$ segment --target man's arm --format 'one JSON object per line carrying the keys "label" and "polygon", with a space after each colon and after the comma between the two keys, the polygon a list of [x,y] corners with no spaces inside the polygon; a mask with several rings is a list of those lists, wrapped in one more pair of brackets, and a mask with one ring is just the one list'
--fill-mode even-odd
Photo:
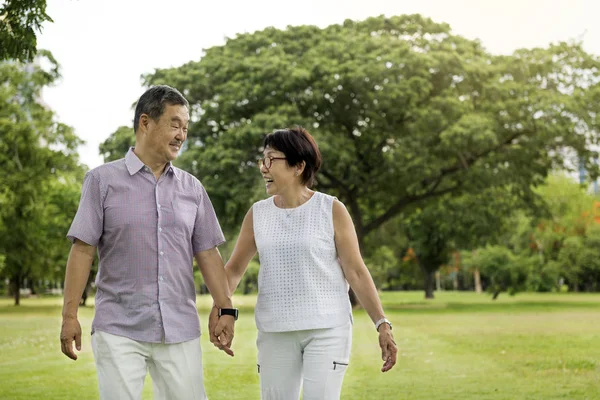
{"label": "man's arm", "polygon": [[[215,306],[219,308],[233,308],[228,282],[224,267],[223,261],[218,249],[215,247],[208,250],[196,253],[195,258],[204,279],[204,281],[213,299]],[[212,342],[219,345],[217,346],[231,356],[233,356],[233,352],[231,346],[234,335],[234,325],[235,321],[233,316],[223,315],[219,320],[214,332],[209,332]]]}
{"label": "man's arm", "polygon": [[64,354],[75,361],[77,357],[73,348],[73,340],[79,352],[81,349],[81,328],[77,317],[79,304],[89,276],[92,263],[96,253],[96,247],[90,245],[76,239],[71,248],[67,263],[66,270],[62,318],[62,325],[60,337],[61,343],[61,349]]}
{"label": "man's arm", "polygon": [[203,277],[205,283],[214,301],[215,305],[219,308],[232,308],[232,302],[231,297],[229,294],[229,287],[227,277],[225,273],[224,264],[218,248],[215,247],[211,249],[196,253],[195,258]]}

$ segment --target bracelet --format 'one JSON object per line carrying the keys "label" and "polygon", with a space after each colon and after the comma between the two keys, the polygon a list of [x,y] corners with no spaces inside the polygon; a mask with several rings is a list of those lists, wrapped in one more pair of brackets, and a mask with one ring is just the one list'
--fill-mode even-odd
{"label": "bracelet", "polygon": [[387,323],[390,327],[390,329],[392,329],[392,325],[390,321],[388,319],[384,318],[383,318],[375,322],[375,327],[378,332],[379,330],[379,328],[382,324]]}

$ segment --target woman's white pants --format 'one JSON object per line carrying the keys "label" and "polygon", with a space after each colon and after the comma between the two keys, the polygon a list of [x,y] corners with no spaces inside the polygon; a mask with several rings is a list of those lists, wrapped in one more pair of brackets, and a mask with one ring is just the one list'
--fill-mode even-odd
{"label": "woman's white pants", "polygon": [[262,400],[298,400],[302,386],[303,391],[303,400],[339,400],[344,376],[348,366],[352,341],[352,326],[350,322],[343,326],[333,328],[271,333],[259,331],[257,340],[258,354],[258,371],[260,376],[261,396]]}

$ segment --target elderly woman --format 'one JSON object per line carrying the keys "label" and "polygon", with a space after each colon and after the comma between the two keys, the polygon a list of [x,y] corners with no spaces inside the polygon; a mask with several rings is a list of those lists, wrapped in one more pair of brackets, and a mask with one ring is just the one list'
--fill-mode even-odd
{"label": "elderly woman", "polygon": [[[360,254],[357,237],[351,217],[343,204],[334,197],[310,189],[321,164],[321,156],[315,140],[304,128],[276,130],[264,139],[264,157],[258,162],[269,198],[255,203],[245,216],[235,248],[225,267],[231,292],[235,290],[247,268],[249,262],[258,250],[260,262],[258,282],[259,289],[255,317],[258,333],[258,370],[260,377],[262,399],[298,399],[302,386],[304,400],[339,399],[344,375],[349,362],[352,339],[352,311],[348,296],[348,283],[353,290],[375,325],[384,362],[381,371],[386,372],[395,365],[397,350],[391,330],[393,326],[385,317],[379,297],[371,276]],[[219,313],[216,307],[211,313],[210,341],[227,352],[232,350],[219,344],[214,329]]]}

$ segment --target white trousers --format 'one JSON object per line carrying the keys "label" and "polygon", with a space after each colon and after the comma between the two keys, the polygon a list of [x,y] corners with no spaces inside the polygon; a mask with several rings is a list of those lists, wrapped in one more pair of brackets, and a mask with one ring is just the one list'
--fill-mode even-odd
{"label": "white trousers", "polygon": [[206,396],[203,381],[202,353],[199,338],[186,342],[174,344],[160,344],[140,342],[124,337],[97,331],[92,336],[92,346],[96,364],[100,396],[101,400],[140,400],[147,371],[149,371],[153,381],[154,399],[159,400],[206,400]]}
{"label": "white trousers", "polygon": [[284,332],[278,333],[258,332],[257,344],[258,350],[258,371],[260,376],[261,396],[262,400],[298,400],[302,386],[304,400],[338,400],[340,396],[343,380],[349,361],[352,342],[352,325],[349,323],[343,326],[334,328]]}

